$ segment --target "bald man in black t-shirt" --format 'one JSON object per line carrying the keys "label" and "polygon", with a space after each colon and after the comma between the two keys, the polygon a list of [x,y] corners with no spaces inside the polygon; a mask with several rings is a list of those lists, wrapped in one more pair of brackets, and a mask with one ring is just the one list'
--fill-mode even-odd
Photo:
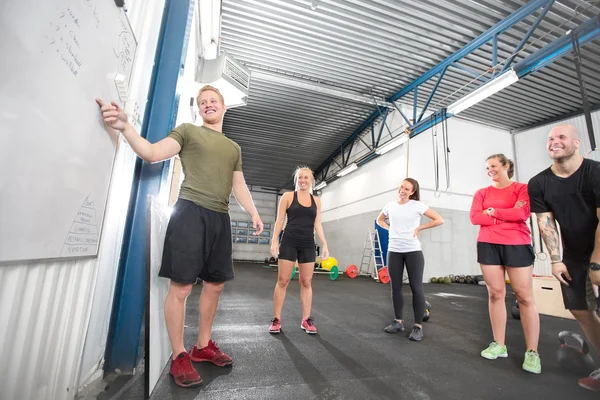
{"label": "bald man in black t-shirt", "polygon": [[[571,312],[579,323],[587,338],[598,352],[600,349],[600,319],[596,312],[598,307],[593,287],[600,284],[600,229],[598,224],[600,215],[600,163],[593,160],[585,159],[579,154],[580,138],[577,129],[571,125],[562,124],[553,128],[548,135],[547,150],[553,161],[552,166],[539,173],[529,181],[528,188],[532,212],[536,214],[542,237],[550,254],[553,274],[560,282],[565,308]],[[600,391],[600,369],[595,371],[588,377],[579,380],[579,385],[591,390]],[[561,257],[559,246],[559,229],[563,252]]]}

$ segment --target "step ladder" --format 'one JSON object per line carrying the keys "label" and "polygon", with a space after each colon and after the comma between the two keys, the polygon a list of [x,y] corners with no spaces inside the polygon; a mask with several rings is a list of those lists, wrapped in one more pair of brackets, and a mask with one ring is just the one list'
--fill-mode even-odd
{"label": "step ladder", "polygon": [[379,282],[378,271],[379,269],[384,266],[383,257],[379,236],[377,230],[368,230],[367,236],[364,245],[361,263],[358,273],[359,276],[369,276]]}

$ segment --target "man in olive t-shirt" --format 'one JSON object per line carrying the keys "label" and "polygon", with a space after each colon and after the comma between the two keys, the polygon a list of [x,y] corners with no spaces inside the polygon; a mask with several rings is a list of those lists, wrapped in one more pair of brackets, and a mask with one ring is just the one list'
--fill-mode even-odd
{"label": "man in olive t-shirt", "polygon": [[[226,110],[223,97],[215,87],[206,86],[199,90],[197,101],[204,124],[200,127],[190,124],[183,124],[177,127],[165,138],[153,145],[141,137],[127,121],[127,116],[116,103],[106,104],[97,99],[107,125],[121,132],[136,154],[149,163],[159,162],[180,155],[185,178],[167,228],[161,268],[158,276],[170,278],[170,287],[165,303],[165,320],[173,352],[170,372],[176,384],[183,387],[194,387],[201,384],[202,380],[190,361],[210,362],[218,366],[232,365],[232,359],[220,350],[211,338],[212,326],[224,282],[234,278],[232,256],[231,223],[229,217],[229,197],[232,190],[238,202],[251,217],[256,236],[262,232],[263,226],[246,184],[242,171],[242,160],[240,147],[222,133],[223,116]],[[200,319],[198,341],[192,350],[186,351],[183,341],[185,301],[197,279],[203,280],[203,288],[200,298]]]}

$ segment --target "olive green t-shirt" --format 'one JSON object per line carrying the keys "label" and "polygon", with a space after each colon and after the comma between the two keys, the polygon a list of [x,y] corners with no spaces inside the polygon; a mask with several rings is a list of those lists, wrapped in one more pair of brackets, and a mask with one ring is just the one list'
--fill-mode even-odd
{"label": "olive green t-shirt", "polygon": [[233,171],[242,171],[242,162],[240,146],[220,132],[201,126],[185,123],[175,127],[168,136],[177,141],[181,147],[180,155],[184,176],[180,191],[179,198],[191,201],[202,207],[218,212],[228,213],[229,209],[229,200],[232,190]]}

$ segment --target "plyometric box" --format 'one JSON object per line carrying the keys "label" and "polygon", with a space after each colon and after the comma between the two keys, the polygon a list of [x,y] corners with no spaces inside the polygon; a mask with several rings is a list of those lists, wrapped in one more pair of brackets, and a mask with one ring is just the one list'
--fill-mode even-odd
{"label": "plyometric box", "polygon": [[570,319],[574,319],[573,315],[565,308],[561,290],[560,283],[555,277],[533,277],[533,288],[534,296],[538,312],[545,315]]}

